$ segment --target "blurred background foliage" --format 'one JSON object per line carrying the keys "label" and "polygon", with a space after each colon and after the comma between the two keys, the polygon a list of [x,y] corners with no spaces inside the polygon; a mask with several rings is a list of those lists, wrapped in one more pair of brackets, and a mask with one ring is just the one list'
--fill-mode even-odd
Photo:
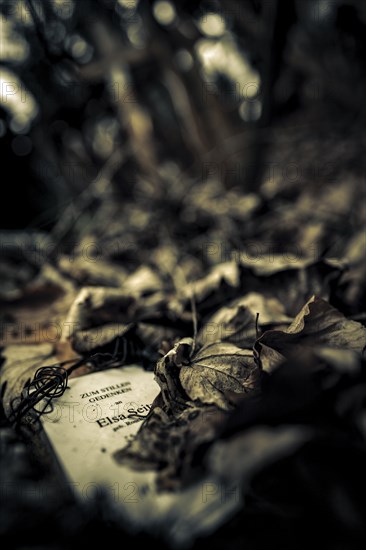
{"label": "blurred background foliage", "polygon": [[[339,256],[349,244],[341,239],[352,236],[360,225],[359,196],[354,220],[347,215],[364,180],[365,46],[366,4],[361,0],[230,0],[226,1],[50,0],[8,0],[1,3],[1,83],[0,134],[4,153],[1,222],[3,229],[50,233],[55,249],[70,252],[80,243],[97,242],[105,255],[138,263],[156,250],[161,257],[161,246],[177,245],[174,255],[183,258],[188,252],[202,261],[202,246],[208,242],[225,242],[229,249],[241,248],[245,239],[261,243],[267,239],[276,250],[291,242],[306,250],[316,241],[318,255],[331,246]],[[316,197],[304,200],[303,190],[316,189]],[[300,195],[303,202],[291,208]],[[319,207],[319,189],[324,190]]]}

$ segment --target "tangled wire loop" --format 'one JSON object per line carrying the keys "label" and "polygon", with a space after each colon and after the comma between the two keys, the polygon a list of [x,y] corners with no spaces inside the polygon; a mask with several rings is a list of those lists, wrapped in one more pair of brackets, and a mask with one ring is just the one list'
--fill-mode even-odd
{"label": "tangled wire loop", "polygon": [[[62,396],[67,387],[68,377],[68,371],[61,366],[54,365],[42,367],[37,370],[32,381],[23,389],[21,396],[13,399],[12,404],[12,421],[18,422],[32,409],[38,416],[52,412],[53,407],[51,402],[53,398]],[[43,407],[40,410],[35,407],[40,401]]]}
{"label": "tangled wire loop", "polygon": [[62,367],[47,366],[39,368],[36,372],[33,380],[29,385],[27,389],[30,398],[40,395],[44,398],[49,397],[58,397],[62,396],[67,386],[68,377],[68,373],[66,369]]}
{"label": "tangled wire loop", "polygon": [[[71,373],[86,363],[94,368],[108,368],[114,366],[121,366],[127,357],[128,351],[125,340],[117,339],[113,353],[96,353],[88,357],[85,357],[75,362],[75,359],[67,360],[62,363],[46,366],[37,369],[33,378],[30,382],[23,390],[20,396],[15,397],[11,403],[12,411],[10,421],[17,423],[30,411],[36,414],[37,418],[44,414],[50,414],[53,410],[52,400],[63,395],[67,387],[68,378]],[[71,363],[75,363],[67,369],[62,366]],[[41,410],[35,407],[41,402]]]}

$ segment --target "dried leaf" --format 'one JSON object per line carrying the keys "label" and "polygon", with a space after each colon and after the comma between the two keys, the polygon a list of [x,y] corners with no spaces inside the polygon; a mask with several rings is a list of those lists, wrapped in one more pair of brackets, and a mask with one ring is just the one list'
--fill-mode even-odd
{"label": "dried leaf", "polygon": [[107,345],[113,342],[117,337],[121,337],[126,335],[134,325],[132,323],[128,324],[107,324],[85,330],[76,331],[72,336],[71,341],[72,346],[75,351],[82,354],[83,353],[89,352]]}
{"label": "dried leaf", "polygon": [[71,256],[61,255],[58,261],[58,266],[61,272],[74,280],[79,284],[85,286],[103,286],[120,288],[127,278],[127,272],[119,266],[109,261],[97,257],[94,261],[83,256]]}
{"label": "dried leaf", "polygon": [[174,345],[173,349],[172,349],[166,354],[162,360],[165,366],[171,367],[174,366],[180,367],[186,365],[190,363],[190,358],[193,348],[193,339],[188,337],[182,339]]}
{"label": "dried leaf", "polygon": [[1,304],[1,318],[0,344],[4,345],[17,344],[39,344],[43,342],[55,342],[61,339],[63,329],[65,328],[63,323],[66,314],[75,298],[76,292],[73,284],[61,276],[52,266],[45,264],[37,276],[22,289],[21,294],[16,300]]}
{"label": "dried leaf", "polygon": [[[114,459],[119,463],[127,464],[138,470],[160,469],[164,467],[169,459],[175,459],[167,452],[168,448],[166,439],[169,434],[169,425],[171,421],[167,414],[159,407],[155,406],[140,428],[136,436],[127,447],[117,451],[114,455]],[[174,454],[174,446],[172,450]]]}
{"label": "dried leaf", "polygon": [[221,411],[214,407],[198,407],[190,403],[185,410],[175,417],[170,417],[158,405],[154,408],[142,425],[134,440],[127,447],[116,452],[113,457],[118,463],[128,465],[135,470],[149,470],[154,469],[158,471],[157,485],[160,490],[173,490],[192,480],[197,465],[194,464],[194,455],[201,445],[207,444],[215,439],[228,417],[226,412]]}
{"label": "dried leaf", "polygon": [[[139,321],[155,319],[158,321],[162,318],[167,307],[167,298],[159,291],[146,296],[140,296],[139,292],[129,290],[101,287],[86,287],[81,290],[71,306],[64,324],[64,338],[74,340],[80,351],[87,331],[94,329],[89,338],[91,343],[99,331],[101,339],[108,338],[107,334],[111,332],[109,328],[125,333],[130,324]],[[108,329],[104,330],[105,325],[109,325]],[[81,330],[82,334],[78,335]]]}
{"label": "dried leaf", "polygon": [[187,396],[184,391],[179,378],[179,368],[184,364],[189,364],[191,354],[193,347],[193,338],[184,338],[174,345],[174,347],[163,356],[157,363],[155,369],[155,378],[161,389],[161,393],[163,405],[166,411],[175,413],[180,412],[186,408]]}
{"label": "dried leaf", "polygon": [[141,322],[136,325],[136,336],[140,339],[144,346],[151,347],[158,351],[160,348],[163,342],[170,343],[169,348],[170,349],[177,338],[181,335],[179,331],[173,327],[160,326],[155,324],[149,323]]}
{"label": "dried leaf", "polygon": [[197,341],[200,345],[207,344],[219,341],[225,341],[233,343],[239,347],[248,348],[252,347],[257,336],[256,331],[256,315],[259,314],[258,324],[261,326],[275,322],[282,322],[286,325],[291,319],[284,314],[284,308],[280,302],[274,298],[265,298],[261,295],[257,293],[250,293],[245,296],[232,302],[227,306],[220,309],[209,318],[199,332],[197,336]]}
{"label": "dried leaf", "polygon": [[114,289],[101,287],[85,287],[80,292],[74,301],[69,311],[65,324],[68,332],[64,335],[69,338],[76,332],[83,329],[88,329],[94,326],[99,326],[108,323],[129,322],[135,307],[137,298],[129,293],[125,293],[118,289]]}
{"label": "dried leaf", "polygon": [[200,310],[207,310],[217,305],[225,299],[234,297],[240,284],[240,274],[238,265],[234,262],[226,262],[215,266],[211,270],[208,275],[203,278],[193,282],[185,286],[182,293],[182,300],[188,302],[193,296]]}
{"label": "dried leaf", "polygon": [[147,266],[143,265],[125,279],[123,286],[123,290],[129,290],[134,293],[141,295],[162,290],[163,285],[161,280],[157,273]]}
{"label": "dried leaf", "polygon": [[208,319],[200,330],[197,335],[197,341],[199,345],[206,345],[219,341],[235,343],[237,346],[250,347],[256,339],[255,316],[251,310],[240,302],[242,300],[237,300],[229,305],[218,310],[213,316]]}
{"label": "dried leaf", "polygon": [[296,353],[300,353],[303,348],[307,347],[311,349],[325,347],[330,348],[350,350],[361,354],[366,344],[366,328],[359,323],[347,319],[342,313],[320,298],[313,296],[305,305],[289,327],[283,331],[273,330],[265,332],[255,343],[255,353],[258,357],[264,370],[269,371],[278,365],[284,358]]}
{"label": "dried leaf", "polygon": [[315,260],[307,258],[299,258],[295,256],[289,258],[284,255],[269,254],[253,258],[248,257],[240,258],[242,288],[262,293],[266,297],[274,297],[284,304],[287,315],[294,316],[308,299],[315,294],[324,299],[329,299],[332,291],[337,285],[345,267],[340,261],[329,259]]}
{"label": "dried leaf", "polygon": [[189,365],[180,367],[179,378],[182,386],[190,399],[201,404],[213,404],[224,410],[229,410],[231,406],[230,402],[225,395],[225,391],[231,391],[245,394],[257,392],[259,383],[259,369],[255,363],[252,351],[239,348],[232,343],[215,343],[205,346],[192,357]]}

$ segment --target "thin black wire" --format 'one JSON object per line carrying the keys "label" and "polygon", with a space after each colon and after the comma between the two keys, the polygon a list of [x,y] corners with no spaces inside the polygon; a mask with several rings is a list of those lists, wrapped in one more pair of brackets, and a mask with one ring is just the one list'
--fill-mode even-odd
{"label": "thin black wire", "polygon": [[[90,356],[82,358],[67,369],[64,366],[76,360],[69,360],[39,368],[35,373],[33,380],[24,388],[20,396],[15,397],[11,402],[11,410],[10,421],[17,424],[30,412],[34,413],[37,420],[41,415],[51,413],[53,410],[52,400],[57,397],[61,397],[67,389],[69,375],[78,368],[83,365],[90,365],[97,369],[103,369],[115,366],[121,366],[125,361],[128,355],[129,349],[128,343],[125,338],[117,338],[113,353],[96,353]],[[45,400],[40,410],[36,406]]]}

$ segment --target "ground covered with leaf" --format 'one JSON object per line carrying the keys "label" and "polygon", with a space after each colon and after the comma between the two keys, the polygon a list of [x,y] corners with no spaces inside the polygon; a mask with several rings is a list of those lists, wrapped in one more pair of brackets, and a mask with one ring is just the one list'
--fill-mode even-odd
{"label": "ground covered with leaf", "polygon": [[[86,61],[66,58],[55,31],[28,45],[35,57],[25,62],[25,76],[40,71],[51,98],[33,131],[34,155],[31,168],[38,178],[39,159],[66,167],[75,161],[83,176],[68,179],[65,169],[54,188],[58,190],[57,219],[53,219],[49,204],[42,206],[43,225],[3,231],[0,267],[1,377],[0,482],[7,500],[0,526],[9,548],[69,548],[92,543],[97,535],[124,537],[124,544],[150,544],[156,538],[162,548],[180,544],[201,548],[307,548],[314,543],[330,549],[364,549],[366,540],[366,479],[363,472],[366,459],[366,263],[366,220],[364,77],[361,63],[366,15],[363,3],[338,1],[328,19],[314,21],[301,2],[290,3],[294,12],[277,20],[263,2],[249,2],[226,21],[230,32],[211,39],[190,4],[176,10],[176,23],[164,26],[150,8],[140,5],[135,9],[153,46],[135,46],[124,7],[115,10],[131,43],[127,48],[119,33],[121,25],[102,2],[91,3],[87,29],[78,3],[64,33],[87,41],[95,54]],[[113,459],[138,471],[155,470],[158,492],[187,494],[182,515],[190,522],[190,495],[208,504],[211,497],[222,506],[213,527],[192,538],[172,533],[168,524],[157,533],[132,533],[103,489],[84,506],[61,484],[53,465],[29,442],[37,436],[15,414],[38,369],[48,365],[79,366],[70,376],[136,363],[153,372],[160,391],[133,442],[116,452]],[[251,66],[261,83],[262,114],[258,120],[239,120],[240,102],[222,106],[222,65],[207,66],[195,49],[199,40],[219,44],[231,59],[244,58],[243,42],[249,50]],[[272,60],[267,35],[282,30],[288,38],[278,61]],[[43,69],[50,55],[57,70],[77,78],[81,88],[72,97],[57,71]],[[111,99],[109,82],[127,84],[134,102]],[[202,101],[202,86],[209,78],[204,69],[216,77],[215,92]],[[192,58],[190,68],[183,71],[183,48]],[[204,526],[209,506],[200,506],[202,516],[194,520]],[[44,11],[45,22],[59,17]],[[44,528],[45,523],[54,530],[50,539]],[[46,92],[33,88],[39,100]]]}
{"label": "ground covered with leaf", "polygon": [[[159,491],[178,491],[213,478],[227,491],[234,486],[240,493],[240,506],[207,544],[220,546],[228,535],[234,545],[244,540],[249,548],[261,547],[273,539],[282,546],[306,547],[316,535],[330,548],[357,547],[365,541],[364,464],[366,457],[366,369],[362,354],[366,344],[365,311],[362,299],[364,270],[361,226],[349,235],[344,232],[342,206],[334,190],[345,190],[348,203],[353,205],[354,221],[361,215],[360,187],[340,181],[331,187],[335,200],[325,212],[319,212],[319,194],[324,188],[311,189],[311,185],[292,190],[291,203],[280,199],[281,189],[267,201],[267,212],[245,211],[246,221],[237,220],[229,210],[238,206],[238,196],[221,211],[208,208],[205,230],[197,231],[195,239],[175,236],[187,211],[193,219],[186,229],[193,233],[198,219],[205,219],[193,193],[176,206],[179,213],[169,220],[169,203],[163,201],[152,210],[150,201],[141,200],[137,206],[147,217],[143,232],[130,226],[122,213],[119,221],[139,243],[133,262],[117,260],[107,254],[87,262],[76,249],[72,256],[62,255],[55,264],[36,265],[26,258],[14,266],[9,256],[4,264],[9,272],[27,273],[27,279],[3,287],[3,319],[7,332],[2,353],[2,397],[5,414],[11,418],[12,404],[40,366],[86,357],[84,372],[106,367],[103,361],[86,361],[93,356],[113,358],[116,366],[136,361],[153,371],[161,392],[131,445],[115,454],[115,460],[137,469],[156,469]],[[223,260],[217,252],[219,245],[255,230],[256,243],[264,243],[270,234],[271,244],[287,230],[303,253],[283,252],[251,247],[234,250]],[[332,234],[337,252],[314,255],[301,241],[316,223],[318,236]],[[26,452],[7,429],[1,434],[5,442],[4,466],[15,452]],[[7,515],[21,507],[26,518],[34,504],[17,495],[7,502]],[[1,469],[4,481],[17,480],[24,465],[18,457],[10,470]],[[90,515],[98,513],[93,509],[74,512],[85,515],[76,531],[89,529]],[[160,226],[166,237],[151,231],[160,208]],[[49,512],[37,503],[39,518],[48,517]],[[146,230],[155,247],[143,242]],[[97,230],[88,239],[98,244]],[[26,536],[33,536],[29,525]]]}

